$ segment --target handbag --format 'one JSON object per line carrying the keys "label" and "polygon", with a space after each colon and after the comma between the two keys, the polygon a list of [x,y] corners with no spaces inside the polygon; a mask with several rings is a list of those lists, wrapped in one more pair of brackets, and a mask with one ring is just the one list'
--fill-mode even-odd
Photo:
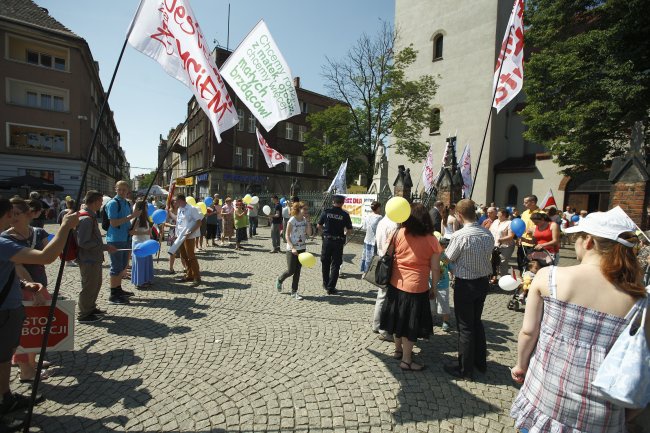
{"label": "handbag", "polygon": [[[648,307],[648,295],[634,306],[631,320],[616,341],[600,366],[592,383],[597,389],[603,393],[605,398],[618,406],[629,408],[644,408],[650,401],[650,352],[646,339],[645,324]],[[637,329],[636,324],[640,316],[640,324]]]}
{"label": "handbag", "polygon": [[381,257],[374,255],[371,260],[368,266],[367,272],[365,273],[363,278],[367,281],[376,286],[383,289],[386,286],[377,283],[375,278],[376,276],[376,272],[378,263]]}
{"label": "handbag", "polygon": [[390,281],[391,277],[394,258],[394,247],[392,252],[391,249],[394,243],[394,240],[399,230],[399,227],[393,235],[390,242],[385,254],[377,260],[376,268],[374,273],[375,275],[375,284],[385,287]]}

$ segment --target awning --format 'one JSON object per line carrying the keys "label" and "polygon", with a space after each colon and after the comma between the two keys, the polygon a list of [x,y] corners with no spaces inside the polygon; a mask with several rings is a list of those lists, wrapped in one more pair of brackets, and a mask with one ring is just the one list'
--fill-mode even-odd
{"label": "awning", "polygon": [[27,187],[32,190],[47,191],[65,191],[62,186],[49,182],[41,178],[29,175],[22,175],[24,176],[19,176],[2,179],[0,179],[0,189],[9,189],[14,188]]}

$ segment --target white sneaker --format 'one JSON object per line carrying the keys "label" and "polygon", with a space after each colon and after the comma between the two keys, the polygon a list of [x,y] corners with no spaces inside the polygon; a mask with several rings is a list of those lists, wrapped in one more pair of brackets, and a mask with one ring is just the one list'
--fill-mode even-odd
{"label": "white sneaker", "polygon": [[292,297],[293,297],[297,300],[301,300],[305,299],[300,295],[299,296],[298,292],[294,292],[293,294],[292,292]]}

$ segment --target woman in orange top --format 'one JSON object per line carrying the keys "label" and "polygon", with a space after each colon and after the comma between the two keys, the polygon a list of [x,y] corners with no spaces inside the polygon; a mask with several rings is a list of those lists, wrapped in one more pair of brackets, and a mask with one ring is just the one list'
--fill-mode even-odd
{"label": "woman in orange top", "polygon": [[432,319],[429,306],[429,299],[435,297],[435,289],[440,276],[440,256],[442,249],[433,234],[433,223],[425,207],[420,203],[411,205],[411,214],[394,236],[394,258],[392,272],[381,314],[380,328],[395,336],[395,352],[393,358],[401,360],[400,368],[404,370],[420,371],[426,367],[412,361],[412,348],[418,338],[428,338],[432,329]]}
{"label": "woman in orange top", "polygon": [[542,212],[531,214],[531,220],[535,226],[531,233],[535,242],[534,249],[539,251],[543,249],[549,252],[553,259],[553,264],[558,266],[559,259],[560,237],[560,229],[558,224],[552,221],[546,213]]}

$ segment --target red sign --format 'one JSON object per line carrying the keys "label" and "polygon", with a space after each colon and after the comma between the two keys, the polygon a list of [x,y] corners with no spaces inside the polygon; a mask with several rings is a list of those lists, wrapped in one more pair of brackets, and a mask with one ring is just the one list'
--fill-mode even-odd
{"label": "red sign", "polygon": [[[48,351],[74,350],[74,324],[75,302],[71,300],[61,300],[57,302],[55,310],[50,333],[48,340]],[[16,351],[20,353],[33,352],[40,351],[47,322],[50,305],[38,306],[33,306],[31,302],[25,302],[25,313],[26,315],[21,333],[20,345]]]}

